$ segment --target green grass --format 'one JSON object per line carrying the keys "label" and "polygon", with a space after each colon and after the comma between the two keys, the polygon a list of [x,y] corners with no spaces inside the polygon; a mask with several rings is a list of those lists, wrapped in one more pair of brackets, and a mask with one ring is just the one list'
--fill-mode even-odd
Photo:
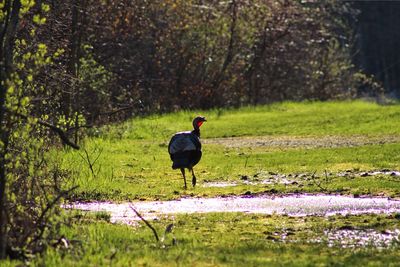
{"label": "green grass", "polygon": [[[51,151],[50,157],[72,175],[65,187],[80,186],[70,199],[125,201],[135,199],[151,200],[158,199],[173,199],[190,196],[211,196],[265,193],[317,192],[362,195],[380,195],[400,197],[400,178],[387,175],[360,177],[355,174],[361,171],[387,169],[400,170],[400,141],[378,142],[400,137],[400,105],[383,106],[361,101],[329,102],[283,103],[265,106],[205,111],[188,111],[133,119],[120,125],[113,125],[93,130],[81,146],[86,150],[93,165],[93,172],[89,169],[84,151],[75,151],[68,149]],[[110,217],[107,213],[84,214],[75,211],[71,227],[63,226],[60,235],[64,235],[70,242],[70,248],[49,248],[45,254],[30,261],[31,266],[397,266],[400,255],[398,242],[386,248],[378,248],[373,244],[351,248],[343,248],[337,243],[330,244],[325,231],[348,229],[384,231],[400,228],[399,214],[320,217],[299,217],[256,215],[237,213],[219,213],[170,216],[151,222],[161,235],[167,225],[173,222],[174,228],[162,244],[155,242],[152,232],[141,222],[139,227],[109,224]],[[203,149],[203,158],[195,169],[198,177],[198,187],[183,190],[183,182],[179,171],[171,170],[171,163],[167,151],[167,144],[172,134],[178,131],[190,130],[192,118],[198,114],[206,115],[208,122],[202,126],[202,138],[240,137],[271,138],[288,140],[308,137],[317,138],[329,137],[340,140],[350,140],[361,137],[372,142],[367,145],[332,147],[279,146],[271,147],[227,147],[215,144],[204,144]],[[242,181],[259,182],[271,176],[270,172],[284,174],[295,182],[290,184],[267,184],[245,185]],[[222,181],[237,182],[239,186],[223,188],[202,187],[208,181],[215,182]],[[18,266],[20,262],[6,261],[4,266]],[[349,176],[341,177],[336,174],[349,170]],[[307,179],[300,178],[305,174]]]}
{"label": "green grass", "polygon": [[275,172],[285,174],[294,174],[305,173],[309,175],[315,172],[322,178],[325,170],[334,174],[341,171],[354,170],[400,169],[400,143],[374,144],[360,146],[331,148],[279,147],[250,147],[229,148],[221,145],[207,144],[203,146],[203,158],[195,169],[199,182],[198,187],[182,190],[183,182],[180,172],[172,170],[167,150],[168,140],[174,132],[191,129],[191,120],[198,113],[205,115],[209,121],[202,126],[202,138],[236,136],[286,138],[312,137],[317,138],[327,136],[339,139],[358,137],[374,140],[384,140],[390,137],[400,137],[400,105],[382,106],[372,103],[357,101],[347,102],[283,103],[257,107],[249,107],[231,110],[189,111],[134,119],[120,125],[104,127],[85,140],[83,147],[87,150],[92,162],[98,158],[93,167],[93,174],[84,159],[86,155],[81,151],[54,151],[52,157],[62,159],[64,169],[74,170],[67,186],[80,185],[73,198],[87,200],[172,199],[184,196],[211,196],[229,194],[242,194],[249,191],[254,193],[275,190],[279,192],[330,192],[378,194],[383,193],[390,196],[400,196],[400,183],[387,177],[362,177],[329,179],[330,183],[321,187],[311,183],[299,186],[265,185],[241,185],[236,187],[222,188],[201,187],[205,181],[227,181],[240,182],[243,175],[251,177],[260,173]]}
{"label": "green grass", "polygon": [[131,139],[158,140],[167,140],[174,132],[191,128],[191,121],[196,114],[203,114],[209,121],[202,126],[202,137],[206,138],[215,137],[276,135],[303,136],[346,135],[399,135],[400,123],[398,119],[400,115],[400,105],[383,106],[373,103],[361,101],[349,101],[347,102],[312,102],[296,103],[288,102],[256,107],[248,107],[237,109],[201,111],[186,111],[163,115],[154,115],[149,117],[134,119],[117,127],[112,126],[103,128],[100,132],[103,137],[107,136],[111,139],[118,137]]}
{"label": "green grass", "polygon": [[396,266],[400,255],[399,244],[395,242],[390,247],[376,248],[373,244],[351,248],[343,248],[339,240],[329,242],[325,230],[348,229],[386,231],[399,228],[399,220],[390,215],[337,216],[331,217],[300,217],[254,215],[235,213],[212,213],[201,215],[181,215],[159,221],[151,222],[160,234],[170,222],[174,224],[173,232],[168,234],[162,243],[156,242],[150,229],[142,224],[137,228],[121,225],[112,225],[105,222],[82,220],[82,218],[74,223],[72,228],[64,228],[62,233],[71,240],[72,247],[68,250],[61,248],[48,250],[47,254],[36,262],[37,266],[226,266],[383,266]]}

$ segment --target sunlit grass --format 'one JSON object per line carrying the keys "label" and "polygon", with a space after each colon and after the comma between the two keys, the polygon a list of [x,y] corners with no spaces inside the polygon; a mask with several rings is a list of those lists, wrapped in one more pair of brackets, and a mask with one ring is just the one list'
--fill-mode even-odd
{"label": "sunlit grass", "polygon": [[211,213],[199,215],[180,215],[152,222],[161,237],[168,224],[173,223],[173,231],[165,236],[164,242],[156,243],[153,234],[143,223],[138,228],[122,225],[114,225],[104,222],[95,222],[90,223],[77,221],[72,228],[63,228],[63,234],[72,240],[70,249],[65,251],[61,248],[48,250],[47,254],[37,262],[39,266],[161,266],[335,266],[339,264],[343,266],[365,265],[394,266],[400,254],[396,242],[384,248],[376,248],[374,242],[352,248],[343,248],[340,244],[327,246],[335,241],[328,240],[325,230],[351,229],[385,231],[398,228],[398,220],[391,215],[372,215],[321,217],[298,217],[254,215],[235,213]]}
{"label": "sunlit grass", "polygon": [[202,137],[206,138],[215,137],[246,136],[279,135],[306,136],[339,135],[384,135],[399,134],[400,124],[399,118],[400,114],[400,105],[382,106],[374,103],[359,101],[350,101],[348,102],[327,102],[283,103],[254,107],[246,107],[238,109],[223,109],[204,111],[185,111],[162,115],[155,115],[144,118],[137,118],[118,126],[105,127],[101,131],[102,136],[113,139],[121,137],[131,139],[160,140],[165,141],[175,132],[191,128],[191,121],[196,114],[203,114],[209,121],[202,126]]}
{"label": "sunlit grass", "polygon": [[[240,177],[244,175],[251,177],[261,172],[270,172],[286,174],[313,173],[321,174],[326,171],[334,173],[347,170],[364,171],[382,169],[400,170],[400,143],[376,144],[348,147],[324,147],[320,148],[300,147],[245,147],[231,148],[213,144],[203,144],[203,158],[195,169],[199,182],[197,187],[183,191],[183,182],[180,172],[172,170],[167,148],[170,136],[177,131],[190,129],[193,116],[198,113],[190,111],[135,119],[120,125],[111,126],[100,129],[101,135],[87,138],[83,146],[88,153],[91,162],[95,162],[91,172],[84,151],[54,151],[53,156],[62,159],[64,169],[74,170],[68,186],[79,185],[74,199],[112,199],[117,200],[140,199],[170,199],[188,195],[211,196],[226,194],[240,194],[250,191],[256,193],[273,189],[284,192],[300,192],[321,191],[321,188],[306,184],[301,189],[294,186],[284,187],[280,185],[241,185],[236,187],[218,188],[202,187],[205,181],[240,181]],[[217,110],[201,112],[208,120],[202,128],[202,138],[231,136],[285,136],[285,138],[304,136],[333,136],[345,139],[355,135],[384,140],[388,136],[398,136],[400,129],[400,105],[382,106],[372,103],[357,101],[353,102],[303,103],[284,103],[252,108],[248,107],[237,110]],[[369,177],[367,184],[365,178],[357,177],[353,182],[354,186],[349,185],[345,178],[331,180],[330,186],[325,186],[332,192],[369,192],[375,195],[381,191],[393,196],[400,195],[400,184],[395,182],[385,183],[383,177]],[[349,189],[343,190],[343,184]]]}

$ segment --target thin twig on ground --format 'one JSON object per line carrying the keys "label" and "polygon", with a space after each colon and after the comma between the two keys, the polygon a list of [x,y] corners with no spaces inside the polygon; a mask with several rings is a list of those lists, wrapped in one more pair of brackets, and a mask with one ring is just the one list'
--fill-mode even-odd
{"label": "thin twig on ground", "polygon": [[[315,176],[316,171],[315,170],[311,177],[312,178],[315,185],[323,191],[327,191],[327,188],[326,188],[321,185],[322,183],[321,181],[317,181],[316,177]],[[325,169],[325,173],[326,175],[326,171]]]}
{"label": "thin twig on ground", "polygon": [[97,161],[101,155],[103,151],[103,149],[100,149],[99,153],[93,162],[90,159],[89,153],[88,153],[86,149],[84,149],[85,155],[85,157],[80,154],[78,155],[84,160],[85,160],[88,165],[91,172],[94,178],[95,177],[96,177],[95,171],[94,170],[94,166]]}
{"label": "thin twig on ground", "polygon": [[145,219],[144,218],[132,205],[129,206],[134,212],[146,225],[147,226],[151,229],[154,235],[157,242],[159,242],[160,241],[158,236],[157,232],[153,226]]}

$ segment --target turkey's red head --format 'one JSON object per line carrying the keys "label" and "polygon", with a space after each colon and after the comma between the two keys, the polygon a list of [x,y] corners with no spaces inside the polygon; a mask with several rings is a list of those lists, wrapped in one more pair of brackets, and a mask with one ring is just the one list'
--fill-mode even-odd
{"label": "turkey's red head", "polygon": [[206,121],[205,117],[200,116],[196,117],[193,121],[193,125],[194,129],[199,129],[200,127],[203,123],[204,122]]}

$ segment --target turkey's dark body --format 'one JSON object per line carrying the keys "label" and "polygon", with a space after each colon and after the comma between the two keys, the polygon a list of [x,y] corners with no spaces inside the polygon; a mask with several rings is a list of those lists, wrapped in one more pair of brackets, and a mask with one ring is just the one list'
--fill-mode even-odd
{"label": "turkey's dark body", "polygon": [[199,137],[195,133],[191,132],[181,132],[174,135],[171,140],[169,144],[168,149],[170,157],[173,162],[172,168],[175,169],[182,168],[186,168],[190,169],[194,166],[200,161],[202,154],[201,149],[201,145]]}

